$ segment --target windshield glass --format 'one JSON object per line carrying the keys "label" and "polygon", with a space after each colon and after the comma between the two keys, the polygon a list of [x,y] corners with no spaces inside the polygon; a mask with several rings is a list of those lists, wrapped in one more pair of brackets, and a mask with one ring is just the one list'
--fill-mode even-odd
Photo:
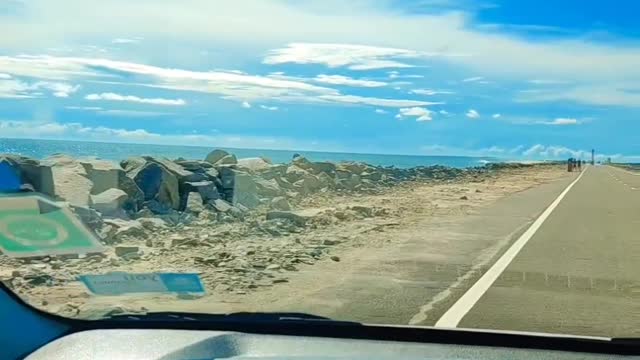
{"label": "windshield glass", "polygon": [[640,191],[637,142],[640,95],[640,33],[632,2],[598,2],[366,0],[356,1],[80,1],[0,1],[0,177],[0,280],[33,306],[67,317],[97,319],[115,315],[170,311],[220,314],[232,312],[300,312],[342,320],[383,324],[513,330],[563,334],[631,337],[640,335],[640,243],[637,238]]}

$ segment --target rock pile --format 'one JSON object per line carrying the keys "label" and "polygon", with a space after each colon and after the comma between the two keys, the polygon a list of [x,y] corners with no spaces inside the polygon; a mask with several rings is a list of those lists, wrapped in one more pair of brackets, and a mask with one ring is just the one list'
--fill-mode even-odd
{"label": "rock pile", "polygon": [[341,242],[338,227],[332,229],[330,239],[307,235],[307,230],[323,226],[340,226],[340,222],[363,219],[387,218],[388,209],[359,206],[336,205],[329,209],[296,209],[302,200],[316,193],[336,192],[357,194],[375,192],[403,181],[455,181],[460,180],[483,181],[485,175],[506,168],[522,166],[506,164],[464,169],[435,166],[405,169],[375,166],[354,162],[314,162],[297,155],[289,164],[273,164],[269,159],[259,158],[238,159],[224,150],[214,150],[202,160],[170,159],[149,156],[133,157],[117,163],[95,159],[76,159],[63,155],[55,155],[40,161],[17,155],[0,155],[0,164],[8,165],[22,184],[21,188],[44,194],[71,208],[78,216],[107,246],[107,253],[72,258],[56,257],[20,260],[0,258],[0,264],[17,270],[13,285],[29,288],[72,282],[80,274],[119,270],[120,266],[142,262],[149,271],[168,270],[174,264],[180,264],[175,271],[185,270],[185,265],[203,271],[207,283],[240,293],[257,286],[265,286],[285,281],[284,271],[295,271],[299,264],[312,264]]}
{"label": "rock pile", "polygon": [[224,150],[216,149],[209,153],[204,160],[169,159],[149,156],[133,157],[117,163],[95,159],[74,159],[65,155],[54,155],[41,161],[16,155],[0,155],[0,161],[14,169],[24,187],[65,202],[95,230],[100,230],[102,217],[125,219],[156,217],[172,225],[188,221],[208,210],[216,213],[219,219],[229,221],[234,218],[243,218],[246,211],[264,206],[276,211],[289,211],[292,203],[314,193],[333,190],[343,192],[368,192],[403,181],[424,180],[450,180],[473,177],[507,167],[519,167],[523,164],[490,164],[484,167],[461,169],[440,166],[418,167],[403,169],[392,167],[381,167],[355,162],[332,163],[328,162],[313,162],[299,155],[288,164],[272,164],[269,159],[261,158],[238,159]]}

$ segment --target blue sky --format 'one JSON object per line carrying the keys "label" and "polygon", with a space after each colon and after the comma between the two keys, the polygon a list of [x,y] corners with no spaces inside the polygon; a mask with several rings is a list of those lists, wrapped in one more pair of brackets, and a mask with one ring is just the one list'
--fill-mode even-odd
{"label": "blue sky", "polygon": [[415,0],[207,1],[203,0],[161,1],[0,0],[0,33],[12,35],[0,37],[0,137],[34,138],[304,150],[439,155],[476,155],[531,159],[583,157],[594,147],[603,156],[640,161],[640,28],[635,17],[640,8],[636,1],[565,1],[545,2],[529,0],[476,1],[458,0]]}

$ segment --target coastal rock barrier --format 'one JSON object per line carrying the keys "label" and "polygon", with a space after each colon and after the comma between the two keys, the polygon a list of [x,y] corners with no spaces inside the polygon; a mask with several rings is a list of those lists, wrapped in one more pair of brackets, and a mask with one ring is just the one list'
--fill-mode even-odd
{"label": "coastal rock barrier", "polygon": [[[14,178],[14,191],[39,193],[72,210],[105,246],[105,253],[52,256],[15,259],[0,255],[0,279],[23,294],[36,295],[51,286],[74,284],[78,275],[102,273],[106,271],[197,271],[210,291],[240,294],[288,281],[288,273],[327,257],[335,262],[342,261],[332,250],[366,236],[360,228],[349,228],[349,223],[368,222],[371,232],[382,231],[384,226],[393,226],[399,214],[397,209],[352,203],[362,196],[381,194],[392,187],[412,182],[442,183],[455,182],[484,182],[502,170],[530,166],[521,164],[489,164],[479,167],[462,169],[439,166],[407,168],[383,167],[354,162],[315,162],[298,155],[287,164],[274,164],[268,159],[259,157],[239,159],[223,150],[213,150],[204,160],[174,159],[146,156],[128,158],[118,163],[104,160],[76,158],[58,154],[39,160],[13,154],[0,154],[0,174]],[[78,304],[49,311],[72,316],[77,315],[83,294],[72,293]],[[329,200],[320,207],[309,206],[315,197]]]}
{"label": "coastal rock barrier", "polygon": [[302,156],[295,156],[290,163],[274,164],[268,159],[260,157],[240,159],[224,150],[212,150],[203,160],[173,159],[149,156],[131,157],[118,163],[92,158],[74,158],[60,153],[40,160],[13,154],[0,154],[0,165],[10,168],[21,185],[21,191],[35,191],[67,205],[93,230],[101,234],[105,217],[127,221],[151,217],[160,219],[172,225],[185,222],[206,211],[214,213],[223,222],[243,218],[246,213],[258,207],[266,207],[276,212],[291,211],[291,203],[318,192],[371,193],[401,182],[421,180],[451,181],[457,179],[480,178],[483,174],[500,169],[527,166],[523,164],[494,163],[479,167],[461,169],[442,166],[424,166],[409,168],[384,167],[355,162],[313,162]]}

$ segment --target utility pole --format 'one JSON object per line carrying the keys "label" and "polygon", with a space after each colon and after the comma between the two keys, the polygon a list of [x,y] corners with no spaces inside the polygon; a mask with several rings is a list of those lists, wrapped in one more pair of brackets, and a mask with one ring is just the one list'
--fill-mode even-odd
{"label": "utility pole", "polygon": [[595,151],[593,148],[591,154],[592,155],[591,158],[591,165],[594,165],[595,163],[595,158],[594,153],[595,155]]}

